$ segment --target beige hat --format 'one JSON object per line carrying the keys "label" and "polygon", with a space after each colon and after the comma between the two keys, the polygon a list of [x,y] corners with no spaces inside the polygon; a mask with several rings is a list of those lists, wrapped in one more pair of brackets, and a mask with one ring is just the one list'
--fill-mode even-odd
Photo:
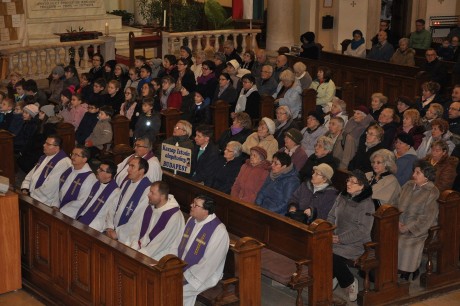
{"label": "beige hat", "polygon": [[240,67],[240,65],[237,60],[233,59],[234,60],[231,60],[226,63],[227,65],[231,65],[235,70],[238,70]]}
{"label": "beige hat", "polygon": [[316,166],[314,166],[313,169],[318,171],[325,177],[326,177],[330,182],[333,176],[334,172],[334,170],[327,164],[323,163]]}

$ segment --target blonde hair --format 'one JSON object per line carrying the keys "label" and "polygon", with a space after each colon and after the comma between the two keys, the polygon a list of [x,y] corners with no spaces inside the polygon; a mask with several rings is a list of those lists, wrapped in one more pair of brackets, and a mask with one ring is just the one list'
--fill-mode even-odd
{"label": "blonde hair", "polygon": [[408,117],[411,118],[412,122],[414,126],[418,126],[421,125],[421,120],[419,111],[415,109],[408,109],[404,112],[403,116],[404,118]]}

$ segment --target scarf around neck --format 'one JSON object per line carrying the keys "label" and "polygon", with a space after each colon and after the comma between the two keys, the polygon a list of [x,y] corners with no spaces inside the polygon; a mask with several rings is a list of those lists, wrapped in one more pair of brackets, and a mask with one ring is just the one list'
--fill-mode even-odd
{"label": "scarf around neck", "polygon": [[247,98],[248,97],[255,91],[257,91],[257,86],[255,85],[253,85],[245,94],[244,89],[241,89],[240,95],[237,101],[235,112],[240,112],[245,111],[246,108]]}
{"label": "scarf around neck", "polygon": [[275,180],[282,175],[287,173],[291,171],[293,169],[293,165],[292,163],[288,166],[283,170],[282,170],[278,173],[274,174],[273,171],[270,171],[270,177],[273,181]]}
{"label": "scarf around neck", "polygon": [[354,50],[356,49],[365,42],[364,38],[361,38],[361,39],[357,41],[353,39],[351,43],[351,47],[353,51]]}

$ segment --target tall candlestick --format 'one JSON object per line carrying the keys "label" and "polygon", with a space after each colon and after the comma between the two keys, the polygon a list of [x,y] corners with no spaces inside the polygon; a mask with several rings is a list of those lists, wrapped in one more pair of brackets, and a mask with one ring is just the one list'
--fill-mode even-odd
{"label": "tall candlestick", "polygon": [[163,25],[164,29],[166,26],[166,10],[164,10],[164,14]]}
{"label": "tall candlestick", "polygon": [[108,36],[109,34],[109,26],[107,22],[105,24],[105,36]]}

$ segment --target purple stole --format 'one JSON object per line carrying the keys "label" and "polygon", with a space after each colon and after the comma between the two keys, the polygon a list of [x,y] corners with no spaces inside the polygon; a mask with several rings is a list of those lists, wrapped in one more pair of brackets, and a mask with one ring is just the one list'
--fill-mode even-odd
{"label": "purple stole", "polygon": [[[151,151],[150,151],[143,157],[141,157],[147,161],[154,156],[153,152]],[[121,185],[122,185],[128,180],[128,176],[127,174],[123,180],[122,179]],[[130,158],[126,164],[123,168],[123,170],[127,166],[129,162],[132,157],[135,157],[134,153]]]}
{"label": "purple stole", "polygon": [[[204,255],[206,248],[211,237],[218,225],[222,223],[217,217],[216,218],[204,225],[200,231],[197,235],[194,242],[191,245],[184,259],[187,264],[184,268],[184,272],[185,271],[192,266],[198,263]],[[190,219],[185,228],[183,236],[180,244],[178,250],[178,257],[182,258],[184,251],[195,225],[194,219]]]}
{"label": "purple stole", "polygon": [[[63,207],[67,204],[72,201],[77,199],[79,193],[82,185],[83,183],[86,179],[92,172],[93,171],[89,171],[87,172],[78,174],[74,179],[66,193],[61,201],[60,209],[61,208]],[[72,167],[70,167],[61,175],[59,183],[59,189],[60,191],[62,187],[69,175],[72,171]]]}
{"label": "purple stole", "polygon": [[93,187],[88,198],[79,210],[76,215],[76,219],[81,222],[88,225],[91,223],[98,214],[104,205],[106,200],[109,198],[112,193],[118,186],[115,181],[116,180],[111,180],[104,189],[88,211],[84,215],[80,215],[87,207],[99,189],[102,184],[98,181]]}
{"label": "purple stole", "polygon": [[[116,227],[121,226],[127,223],[132,215],[132,213],[136,208],[145,189],[149,187],[151,184],[150,180],[145,176],[139,183],[126,205],[118,223]],[[116,211],[118,211],[119,206],[126,192],[132,181],[128,180],[125,184],[123,189],[117,206]]]}
{"label": "purple stole", "polygon": [[[163,231],[172,216],[178,211],[179,211],[179,207],[175,207],[170,209],[163,212],[160,216],[157,222],[149,234],[149,238],[150,240],[148,244],[161,232]],[[149,206],[146,210],[142,223],[141,230],[138,242],[140,248],[141,246],[141,239],[145,234],[147,230],[153,213],[153,209]]]}
{"label": "purple stole", "polygon": [[[37,189],[41,187],[48,176],[49,173],[53,170],[55,166],[58,162],[68,156],[66,154],[64,151],[60,150],[55,156],[48,161],[47,165],[43,168],[41,173],[38,179],[35,184],[34,189]],[[36,170],[39,167],[46,157],[46,155],[42,155],[39,160],[36,166]]]}

